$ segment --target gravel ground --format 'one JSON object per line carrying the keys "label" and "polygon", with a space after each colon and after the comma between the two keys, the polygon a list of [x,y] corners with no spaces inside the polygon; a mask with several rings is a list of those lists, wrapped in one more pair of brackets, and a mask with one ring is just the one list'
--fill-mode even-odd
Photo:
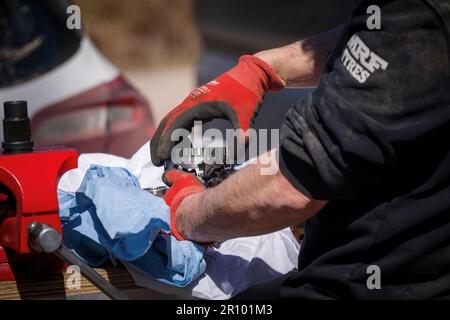
{"label": "gravel ground", "polygon": [[194,65],[167,69],[135,70],[125,70],[124,73],[127,78],[149,101],[155,122],[158,123],[164,115],[183,100],[196,85],[196,69]]}

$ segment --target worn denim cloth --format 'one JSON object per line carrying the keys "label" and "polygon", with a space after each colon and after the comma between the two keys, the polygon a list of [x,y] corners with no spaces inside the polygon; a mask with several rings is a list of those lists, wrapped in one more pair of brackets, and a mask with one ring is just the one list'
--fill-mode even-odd
{"label": "worn denim cloth", "polygon": [[144,272],[162,282],[183,288],[205,272],[206,265],[203,255],[204,251],[203,247],[188,241],[178,241],[170,235],[170,211],[163,199],[156,197],[141,189],[138,179],[127,170],[123,168],[113,168],[93,164],[86,173],[79,188],[75,194],[59,190],[58,195],[60,206],[60,215],[63,227],[64,244],[90,265],[97,267],[118,259],[129,262]]}

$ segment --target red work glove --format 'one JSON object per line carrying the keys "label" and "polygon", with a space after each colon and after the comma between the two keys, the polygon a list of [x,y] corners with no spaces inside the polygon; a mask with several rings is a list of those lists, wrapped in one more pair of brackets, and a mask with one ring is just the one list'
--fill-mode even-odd
{"label": "red work glove", "polygon": [[178,208],[183,199],[191,195],[205,191],[205,186],[193,175],[182,171],[173,169],[175,170],[166,171],[163,176],[163,181],[170,187],[166,194],[165,194],[163,198],[168,206],[170,207],[170,222],[172,234],[174,236],[179,240],[186,240],[184,236],[180,234],[175,225],[175,215]]}
{"label": "red work glove", "polygon": [[246,134],[240,137],[240,143],[247,142],[247,131],[250,127],[262,102],[264,94],[268,91],[277,91],[284,88],[284,82],[273,70],[268,63],[254,56],[245,55],[241,57],[237,66],[209,83],[193,91],[184,101],[165,116],[159,125],[151,141],[151,155],[152,161],[156,166],[160,166],[171,157],[171,152],[177,141],[171,141],[172,132],[179,128],[191,129],[195,120],[210,120],[214,118],[228,119],[235,129],[242,129]]}

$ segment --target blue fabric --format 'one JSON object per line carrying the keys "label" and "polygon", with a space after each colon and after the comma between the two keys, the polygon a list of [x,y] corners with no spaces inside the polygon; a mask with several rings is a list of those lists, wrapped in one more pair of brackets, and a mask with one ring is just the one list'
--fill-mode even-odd
{"label": "blue fabric", "polygon": [[170,211],[164,200],[141,189],[138,180],[128,170],[121,168],[111,168],[93,164],[86,174],[81,185],[75,194],[68,193],[58,190],[58,196],[60,207],[60,215],[63,227],[64,244],[82,259],[92,266],[96,267],[112,262],[116,259],[128,261],[158,280],[173,285],[181,287],[186,286],[204,272],[206,265],[203,255],[204,251],[203,247],[188,241],[179,241],[172,236],[161,231],[170,232]]}

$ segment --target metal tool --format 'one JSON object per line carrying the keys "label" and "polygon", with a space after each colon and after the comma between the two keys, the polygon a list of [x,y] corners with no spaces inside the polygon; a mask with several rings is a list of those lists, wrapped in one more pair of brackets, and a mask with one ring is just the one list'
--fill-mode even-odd
{"label": "metal tool", "polygon": [[170,160],[166,161],[164,165],[165,171],[175,169],[183,171],[195,175],[208,189],[221,183],[233,173],[235,172],[233,165],[227,163],[227,159],[226,148],[217,147],[215,148],[194,148],[196,152],[192,152],[191,156],[186,158],[186,161],[179,164],[175,164]]}
{"label": "metal tool", "polygon": [[[170,160],[166,161],[164,165],[164,170],[166,171],[174,169],[183,171],[194,175],[208,188],[214,187],[222,182],[234,172],[233,166],[228,164],[224,161],[217,163],[206,163],[202,157],[195,153],[188,163],[175,164]],[[158,197],[163,197],[166,193],[169,187],[165,186],[159,186],[155,187],[145,188],[144,190]],[[220,148],[216,148],[220,154],[224,155],[224,160],[225,160],[225,150]],[[202,154],[203,150],[200,150],[200,154]]]}
{"label": "metal tool", "polygon": [[61,226],[56,186],[57,180],[66,172],[77,167],[78,153],[73,149],[62,147],[33,147],[30,122],[26,101],[10,101],[4,103],[4,112],[3,127],[4,139],[0,153],[0,281],[16,281],[16,269],[24,270],[27,274],[40,273],[61,273],[64,269],[64,263],[54,255],[38,254],[30,250],[27,228],[30,223],[39,222],[50,226],[61,233]]}
{"label": "metal tool", "polygon": [[149,192],[150,193],[158,197],[163,197],[166,193],[169,188],[166,186],[156,186],[158,187],[145,188],[144,190]]}
{"label": "metal tool", "polygon": [[129,300],[129,298],[107,281],[92,268],[83,261],[81,260],[62,243],[62,236],[58,231],[48,225],[37,222],[33,222],[28,226],[29,242],[30,246],[37,252],[48,253],[53,253],[63,261],[69,264],[78,266],[82,275],[110,298],[114,300]]}

